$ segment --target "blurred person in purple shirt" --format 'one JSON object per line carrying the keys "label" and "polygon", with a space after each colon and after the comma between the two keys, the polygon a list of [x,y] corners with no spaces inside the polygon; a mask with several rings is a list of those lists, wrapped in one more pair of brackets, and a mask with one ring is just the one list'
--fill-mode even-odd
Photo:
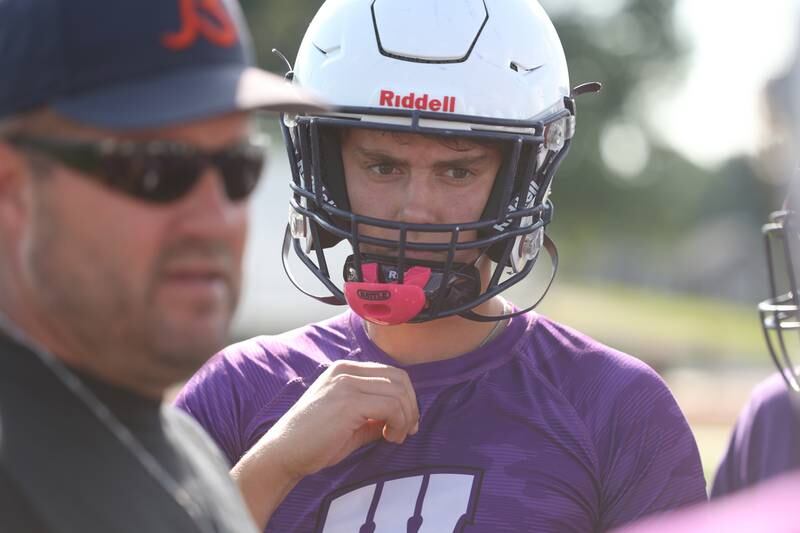
{"label": "blurred person in purple shirt", "polygon": [[[738,419],[726,452],[717,471],[711,493],[713,502],[678,514],[644,521],[623,530],[627,533],[643,532],[656,533],[671,531],[692,532],[750,532],[754,531],[793,532],[800,530],[795,517],[791,511],[800,493],[800,414],[800,372],[797,365],[798,345],[797,335],[800,330],[800,292],[797,281],[800,277],[800,228],[798,187],[800,182],[796,166],[796,145],[788,141],[787,147],[793,161],[788,193],[782,208],[771,214],[763,229],[767,262],[769,296],[758,307],[768,353],[779,371],[756,386]],[[785,138],[791,141],[799,138],[800,52],[786,75],[771,82],[766,89],[776,127],[785,127]]]}
{"label": "blurred person in purple shirt", "polygon": [[[796,165],[796,146],[786,142],[793,166],[790,187],[782,209],[771,214],[770,219],[763,227],[767,256],[769,298],[758,305],[768,352],[779,371],[756,387],[736,423],[727,451],[720,464],[712,488],[712,498],[729,494],[800,467],[800,369],[797,358],[800,354],[797,337],[800,327],[798,276],[800,276],[800,243],[797,213],[800,200],[797,189],[800,185]],[[766,89],[776,127],[784,127],[787,139],[800,139],[798,105],[800,101],[800,52],[794,64],[785,75],[771,82]]]}
{"label": "blurred person in purple shirt", "polygon": [[[368,389],[375,374],[340,364],[383,364],[384,382],[404,386],[388,369],[396,367],[408,373],[417,404],[388,425],[367,416],[352,423],[382,427],[384,439],[363,446],[337,464],[286,487],[286,500],[272,512],[256,516],[267,531],[367,532],[408,531],[602,531],[651,514],[706,500],[705,485],[695,440],[666,383],[647,365],[532,311],[541,296],[520,308],[503,298],[502,292],[527,277],[540,254],[550,256],[553,275],[557,264],[556,248],[544,231],[554,213],[549,190],[575,133],[575,96],[595,86],[570,87],[565,56],[552,23],[534,0],[327,0],[310,25],[291,73],[296,84],[318,93],[336,106],[334,112],[284,117],[284,133],[292,171],[291,215],[284,242],[284,265],[293,281],[310,296],[309,279],[328,291],[316,299],[351,308],[340,316],[273,337],[261,336],[236,344],[216,355],[184,388],[175,403],[198,420],[222,449],[242,488],[264,483],[250,458],[259,454],[265,434],[326,368],[338,368],[337,380]],[[291,272],[299,262],[306,266],[305,281]],[[252,510],[259,506],[258,498],[248,498]]]}
{"label": "blurred person in purple shirt", "polygon": [[754,531],[793,532],[800,530],[791,510],[800,494],[800,472],[795,471],[800,464],[800,424],[798,420],[800,393],[797,368],[792,362],[792,342],[797,343],[798,315],[797,263],[796,246],[800,241],[795,188],[799,183],[795,177],[787,202],[781,210],[771,214],[770,220],[763,228],[767,245],[770,297],[758,305],[769,352],[779,371],[756,387],[738,419],[726,453],[717,472],[712,489],[713,503],[673,515],[647,520],[624,529],[625,533],[657,533],[670,531],[693,532],[750,532]]}

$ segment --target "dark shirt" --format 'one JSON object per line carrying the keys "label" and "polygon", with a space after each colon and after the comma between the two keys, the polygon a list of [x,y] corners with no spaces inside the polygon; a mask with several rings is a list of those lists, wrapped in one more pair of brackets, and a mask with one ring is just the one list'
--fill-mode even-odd
{"label": "dark shirt", "polygon": [[170,493],[169,489],[146,469],[139,458],[42,361],[36,353],[0,333],[0,533],[111,532],[115,533],[252,532],[256,529],[218,451],[201,429],[187,416],[173,408],[83,376],[78,376],[84,384],[131,433],[178,485],[191,495],[200,510],[195,519]]}

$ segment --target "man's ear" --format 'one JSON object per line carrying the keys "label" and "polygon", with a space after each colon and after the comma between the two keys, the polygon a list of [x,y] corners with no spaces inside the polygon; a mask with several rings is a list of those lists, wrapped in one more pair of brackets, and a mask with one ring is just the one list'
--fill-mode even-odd
{"label": "man's ear", "polygon": [[23,154],[6,142],[0,139],[0,233],[7,235],[9,231],[17,234],[24,225],[29,213],[31,205],[30,179],[32,179],[30,166]]}

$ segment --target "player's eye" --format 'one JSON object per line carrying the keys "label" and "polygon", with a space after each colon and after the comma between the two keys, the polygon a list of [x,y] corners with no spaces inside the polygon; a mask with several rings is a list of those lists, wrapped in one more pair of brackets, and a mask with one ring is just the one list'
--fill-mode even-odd
{"label": "player's eye", "polygon": [[396,165],[388,163],[378,163],[378,164],[369,165],[368,169],[373,172],[381,176],[390,176],[399,173],[400,169]]}
{"label": "player's eye", "polygon": [[445,175],[449,178],[456,180],[463,180],[473,176],[475,173],[469,169],[461,167],[453,167],[445,170]]}

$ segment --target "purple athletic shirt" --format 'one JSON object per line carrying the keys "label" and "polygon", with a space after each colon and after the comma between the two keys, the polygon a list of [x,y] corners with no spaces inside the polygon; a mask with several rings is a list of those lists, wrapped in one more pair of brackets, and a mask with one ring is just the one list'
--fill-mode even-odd
{"label": "purple athletic shirt", "polygon": [[795,533],[800,532],[800,520],[794,512],[800,492],[800,475],[795,473],[778,477],[757,487],[744,490],[732,496],[725,497],[708,504],[699,505],[687,510],[648,519],[618,531],[614,533]]}
{"label": "purple athletic shirt", "polygon": [[800,467],[800,395],[789,390],[781,376],[776,373],[755,388],[746,406],[741,413],[735,427],[726,453],[718,469],[712,488],[712,498],[732,493],[783,473]]}
{"label": "purple athletic shirt", "polygon": [[[419,432],[400,445],[382,441],[362,447],[337,465],[302,480],[274,513],[266,532],[418,532],[598,531],[617,526],[652,513],[706,500],[705,484],[697,447],[683,414],[661,378],[643,363],[534,313],[512,319],[501,334],[479,349],[456,358],[406,367],[416,391],[421,414]],[[176,402],[204,426],[233,465],[301,395],[330,362],[342,359],[398,364],[367,339],[362,319],[349,312],[329,320],[272,337],[262,336],[231,346],[213,358],[184,388]]]}

